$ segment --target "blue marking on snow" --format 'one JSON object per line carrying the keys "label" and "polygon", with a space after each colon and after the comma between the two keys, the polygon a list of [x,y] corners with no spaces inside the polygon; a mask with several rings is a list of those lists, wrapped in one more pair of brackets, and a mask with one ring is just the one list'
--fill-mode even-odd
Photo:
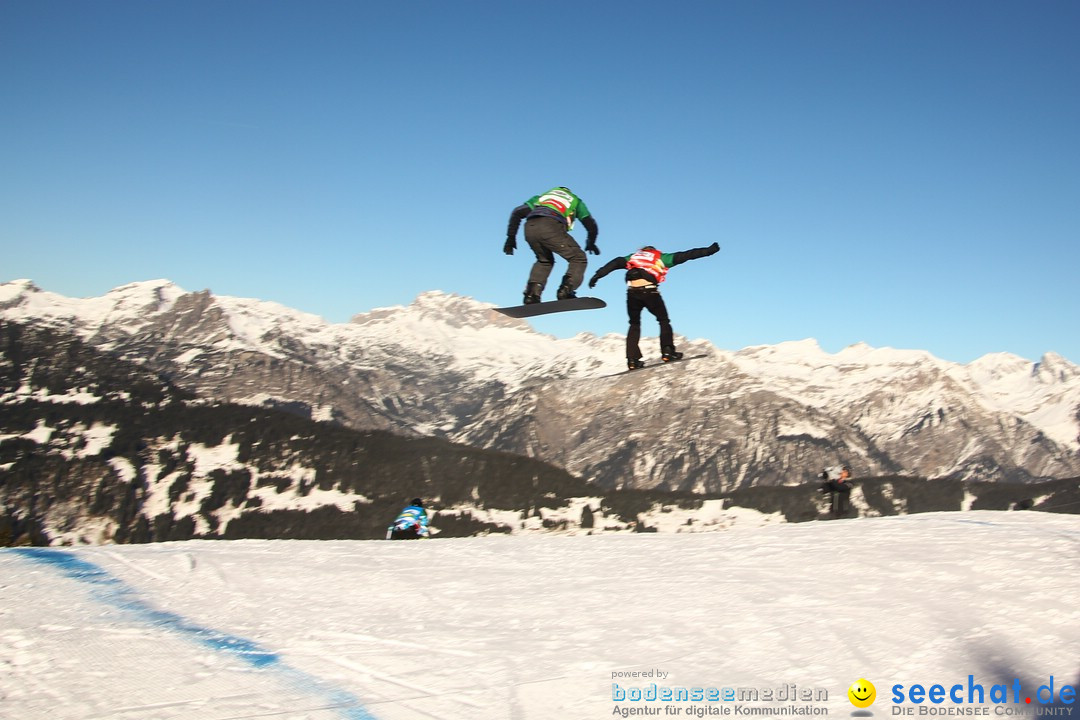
{"label": "blue marking on snow", "polygon": [[130,614],[139,620],[151,626],[183,635],[212,650],[232,656],[258,669],[275,671],[298,690],[319,695],[344,718],[351,720],[376,720],[364,707],[359,698],[347,691],[330,687],[323,681],[284,663],[277,654],[248,639],[196,624],[180,615],[155,608],[139,596],[135,589],[103,568],[68,552],[44,548],[19,548],[12,551],[35,562],[56,568],[65,576],[91,586],[92,595],[98,601]]}

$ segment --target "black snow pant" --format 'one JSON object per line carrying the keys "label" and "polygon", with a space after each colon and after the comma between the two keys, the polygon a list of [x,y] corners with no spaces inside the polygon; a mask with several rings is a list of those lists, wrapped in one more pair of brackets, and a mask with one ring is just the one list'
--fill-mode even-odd
{"label": "black snow pant", "polygon": [[564,221],[549,217],[537,216],[526,219],[524,233],[525,239],[536,256],[536,260],[530,271],[526,293],[529,293],[529,288],[538,285],[535,294],[539,295],[546,284],[554,264],[554,255],[558,255],[568,262],[568,267],[560,287],[566,287],[571,293],[582,284],[587,264],[587,257],[585,253],[568,231]]}
{"label": "black snow pant", "polygon": [[830,480],[822,485],[822,491],[827,491],[830,493],[831,509],[832,514],[839,515],[847,512],[849,505],[849,497],[852,489],[850,483],[843,483],[836,480]]}
{"label": "black snow pant", "polygon": [[662,353],[674,351],[673,331],[665,303],[658,289],[654,286],[641,288],[628,288],[627,297],[627,308],[629,319],[629,327],[626,340],[626,355],[628,360],[638,360],[642,358],[639,343],[641,332],[641,320],[642,310],[647,309],[658,321],[660,329],[660,344]]}
{"label": "black snow pant", "polygon": [[391,531],[390,539],[395,540],[406,540],[419,539],[420,537],[417,527],[411,527],[406,529],[395,529]]}

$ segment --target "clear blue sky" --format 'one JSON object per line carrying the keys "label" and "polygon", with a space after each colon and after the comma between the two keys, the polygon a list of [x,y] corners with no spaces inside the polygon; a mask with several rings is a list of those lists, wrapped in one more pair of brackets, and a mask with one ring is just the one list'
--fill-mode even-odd
{"label": "clear blue sky", "polygon": [[[923,349],[958,363],[1003,350],[1034,360],[1052,350],[1080,363],[1080,2],[741,0],[556,3],[281,0],[0,0],[0,281],[28,277],[48,291],[88,297],[132,281],[167,278],[188,289],[272,300],[340,322],[371,308],[408,303],[420,292],[438,289],[500,304],[518,303],[531,259],[524,243],[512,258],[500,251],[512,207],[553,185],[567,185],[584,198],[599,223],[601,256],[590,256],[590,269],[646,243],[677,251],[719,241],[721,254],[673,269],[664,290],[677,332],[727,349],[813,337],[832,353],[852,343]],[[625,332],[624,290],[615,274],[596,288],[610,308],[540,320],[535,327],[556,334]]]}

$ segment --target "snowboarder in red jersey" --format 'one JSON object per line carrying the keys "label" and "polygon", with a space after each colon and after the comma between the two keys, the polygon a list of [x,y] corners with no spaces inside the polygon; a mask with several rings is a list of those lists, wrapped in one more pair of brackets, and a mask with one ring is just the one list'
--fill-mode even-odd
{"label": "snowboarder in red jersey", "polygon": [[660,343],[663,362],[669,362],[681,359],[684,355],[675,348],[673,331],[667,309],[658,287],[665,279],[669,269],[687,261],[710,256],[719,251],[719,245],[714,242],[711,246],[672,253],[664,253],[652,246],[646,246],[631,255],[615,258],[595,272],[587,286],[594,288],[598,280],[616,270],[625,269],[627,286],[627,309],[629,317],[629,327],[626,340],[626,352],[628,368],[632,370],[645,367],[639,345],[641,330],[641,312],[646,308],[658,321],[660,329]]}

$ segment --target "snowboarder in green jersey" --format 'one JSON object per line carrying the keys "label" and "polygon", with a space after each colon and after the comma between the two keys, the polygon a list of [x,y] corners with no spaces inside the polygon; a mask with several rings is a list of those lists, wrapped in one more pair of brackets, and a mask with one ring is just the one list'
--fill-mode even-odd
{"label": "snowboarder in green jersey", "polygon": [[[568,268],[555,295],[559,300],[577,297],[575,291],[583,281],[587,263],[585,251],[596,254],[600,252],[596,244],[598,225],[584,202],[567,188],[560,186],[533,197],[513,210],[510,217],[504,249],[505,254],[512,255],[516,247],[516,236],[521,220],[525,220],[525,239],[535,254],[536,260],[531,269],[524,293],[523,304],[538,303],[553,267],[555,254],[568,261]],[[576,220],[580,220],[588,234],[584,252],[570,233]]]}
{"label": "snowboarder in green jersey", "polygon": [[633,370],[645,367],[639,346],[642,310],[647,309],[658,321],[660,328],[660,343],[663,362],[668,362],[681,359],[684,355],[675,348],[673,331],[667,309],[658,287],[665,279],[669,269],[684,262],[713,255],[721,249],[715,241],[711,246],[672,253],[664,253],[652,246],[646,246],[631,255],[615,258],[595,272],[587,286],[594,288],[599,279],[616,270],[625,269],[627,286],[627,307],[629,318],[629,327],[626,340],[626,350],[628,369]]}

